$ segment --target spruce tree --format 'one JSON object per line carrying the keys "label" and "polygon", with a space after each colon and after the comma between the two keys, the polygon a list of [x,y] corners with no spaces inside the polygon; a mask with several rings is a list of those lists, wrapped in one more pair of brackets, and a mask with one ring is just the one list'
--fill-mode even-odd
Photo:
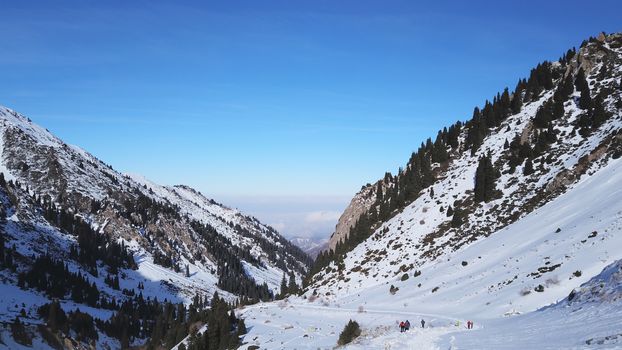
{"label": "spruce tree", "polygon": [[581,93],[579,101],[579,107],[586,110],[592,108],[592,99],[591,99],[589,86],[583,68],[580,68],[575,79],[575,86],[577,90]]}
{"label": "spruce tree", "polygon": [[476,169],[474,192],[474,198],[475,202],[487,202],[494,199],[496,188],[495,182],[497,177],[496,170],[492,163],[490,154],[489,154],[480,158],[477,170]]}
{"label": "spruce tree", "polygon": [[279,296],[281,299],[285,297],[288,292],[288,288],[286,276],[285,272],[284,271],[280,287],[280,296]]}
{"label": "spruce tree", "polygon": [[55,300],[51,303],[47,305],[49,305],[47,321],[47,325],[54,331],[62,329],[64,324],[68,321],[66,315],[60,305],[59,300]]}
{"label": "spruce tree", "polygon": [[548,102],[543,103],[541,107],[537,110],[536,114],[533,119],[533,123],[536,128],[544,128],[548,127],[552,119],[551,110],[551,101],[546,101]]}
{"label": "spruce tree", "polygon": [[338,345],[344,345],[349,343],[356,338],[361,334],[361,330],[359,325],[356,321],[350,320],[346,325],[341,333],[340,333],[338,341]]}
{"label": "spruce tree", "polygon": [[292,294],[297,294],[298,292],[298,286],[296,282],[295,276],[292,272],[290,275],[290,276],[288,288],[288,292]]}
{"label": "spruce tree", "polygon": [[563,117],[565,112],[564,108],[563,101],[554,99],[553,98],[551,115],[554,120],[556,120]]}
{"label": "spruce tree", "polygon": [[582,91],[588,89],[589,91],[589,86],[586,78],[584,69],[581,67],[578,71],[576,76],[575,79],[575,86],[577,91]]}
{"label": "spruce tree", "polygon": [[579,108],[586,110],[589,110],[592,106],[592,100],[591,98],[589,89],[583,89],[585,90],[581,90],[581,94],[579,100]]}
{"label": "spruce tree", "polygon": [[595,129],[601,126],[610,116],[609,112],[607,112],[604,106],[604,103],[602,95],[598,95],[594,100],[593,109],[591,112],[592,116],[592,129]]}
{"label": "spruce tree", "polygon": [[453,228],[457,228],[461,226],[463,222],[464,216],[462,210],[457,207],[456,207],[453,213],[452,222],[451,220],[451,225]]}
{"label": "spruce tree", "polygon": [[573,78],[571,73],[568,73],[565,78],[561,81],[556,93],[558,93],[557,100],[561,100],[562,102],[570,98],[570,97],[574,92]]}
{"label": "spruce tree", "polygon": [[247,333],[247,330],[244,319],[239,319],[237,325],[237,335],[239,336],[243,335]]}

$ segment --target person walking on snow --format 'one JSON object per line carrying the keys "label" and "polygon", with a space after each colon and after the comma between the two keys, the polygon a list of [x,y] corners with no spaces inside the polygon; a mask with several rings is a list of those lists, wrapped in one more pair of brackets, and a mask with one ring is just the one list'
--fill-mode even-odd
{"label": "person walking on snow", "polygon": [[410,327],[410,322],[407,320],[406,319],[405,326],[405,331],[408,331]]}
{"label": "person walking on snow", "polygon": [[400,328],[400,332],[404,332],[405,324],[402,320],[399,324]]}
{"label": "person walking on snow", "polygon": [[424,328],[425,328],[425,322],[422,318],[421,323],[421,327]]}

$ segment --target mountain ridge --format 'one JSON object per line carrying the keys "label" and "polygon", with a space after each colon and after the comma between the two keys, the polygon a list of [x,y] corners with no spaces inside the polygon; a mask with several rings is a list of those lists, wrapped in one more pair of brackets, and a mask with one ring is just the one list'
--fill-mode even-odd
{"label": "mountain ridge", "polygon": [[[252,217],[218,203],[186,185],[161,186],[139,175],[122,174],[79,147],[69,145],[29,119],[6,107],[0,107],[0,162],[2,206],[0,212],[1,244],[0,277],[13,296],[0,304],[8,310],[0,315],[1,322],[15,322],[15,317],[21,317],[26,324],[44,324],[39,315],[42,304],[59,298],[65,311],[82,310],[106,323],[113,313],[122,315],[116,303],[140,303],[137,297],[185,304],[189,308],[195,307],[197,298],[208,300],[218,294],[230,303],[246,303],[271,299],[280,292],[280,283],[283,276],[289,276],[300,282],[311,262],[310,258],[271,227]],[[100,342],[96,347],[119,347],[117,340],[104,336],[110,329],[100,326]],[[129,336],[139,343],[158,342],[157,338],[139,339],[150,334],[136,330]],[[15,309],[9,303],[24,299],[23,308]],[[54,279],[67,280],[66,286],[56,286]],[[135,320],[136,324],[150,321],[146,318]],[[160,317],[153,313],[149,317]]]}
{"label": "mountain ridge", "polygon": [[[569,50],[558,62],[544,62],[532,71],[529,81],[520,80],[517,89],[520,93],[520,111],[513,110],[501,118],[493,120],[479,142],[473,135],[487,119],[486,110],[492,114],[497,107],[503,105],[505,95],[509,111],[517,93],[509,94],[507,89],[475,112],[472,120],[457,124],[455,139],[447,138],[448,129],[441,130],[435,142],[429,140],[420,147],[407,166],[397,175],[386,174],[384,178],[373,185],[365,186],[351,202],[367,210],[363,226],[359,217],[346,236],[343,230],[332,236],[333,252],[319,256],[306,292],[343,294],[342,289],[361,289],[368,285],[401,282],[400,278],[411,279],[425,272],[421,269],[440,258],[493,236],[497,232],[557,198],[584,178],[597,172],[622,154],[620,79],[622,59],[622,34],[609,34],[584,42],[578,51]],[[382,217],[383,206],[400,199],[404,181],[408,180],[408,172],[417,171],[420,166],[432,177],[413,201],[394,211],[385,219],[369,219]],[[584,74],[591,93],[591,103],[604,105],[606,118],[596,124],[597,107],[581,107],[585,94],[580,91],[580,77]],[[477,182],[486,179],[484,173],[477,179],[488,158],[492,170],[489,176],[494,184],[487,198],[477,199]],[[562,115],[542,116],[558,101],[562,106]],[[352,210],[347,209],[341,219],[353,220]],[[525,147],[529,152],[519,162],[515,161]],[[571,91],[563,93],[571,79]],[[436,286],[429,286],[427,291],[436,292]],[[347,241],[351,237],[354,241],[346,248]],[[437,156],[442,162],[430,161]],[[431,168],[425,169],[425,158]]]}

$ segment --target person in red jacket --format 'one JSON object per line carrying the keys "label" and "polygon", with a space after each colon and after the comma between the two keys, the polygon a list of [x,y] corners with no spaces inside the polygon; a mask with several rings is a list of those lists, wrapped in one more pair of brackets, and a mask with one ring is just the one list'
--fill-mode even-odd
{"label": "person in red jacket", "polygon": [[400,328],[400,332],[404,332],[405,326],[405,324],[402,320],[399,324]]}

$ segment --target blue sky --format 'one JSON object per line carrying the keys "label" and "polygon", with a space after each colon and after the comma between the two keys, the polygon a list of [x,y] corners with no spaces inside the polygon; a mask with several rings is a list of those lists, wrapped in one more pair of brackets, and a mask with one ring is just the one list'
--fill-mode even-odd
{"label": "blue sky", "polygon": [[[70,143],[77,144],[121,171],[142,174],[162,184],[186,183],[223,202],[246,209],[289,233],[319,234],[330,230],[338,213],[360,187],[403,165],[422,141],[453,121],[470,117],[473,107],[524,76],[540,61],[557,59],[565,50],[602,30],[609,32],[622,30],[622,6],[618,1],[545,3],[541,1],[504,2],[382,1],[230,1],[217,2],[163,1],[0,1],[0,103],[21,112]],[[301,226],[308,217],[318,222]]]}

